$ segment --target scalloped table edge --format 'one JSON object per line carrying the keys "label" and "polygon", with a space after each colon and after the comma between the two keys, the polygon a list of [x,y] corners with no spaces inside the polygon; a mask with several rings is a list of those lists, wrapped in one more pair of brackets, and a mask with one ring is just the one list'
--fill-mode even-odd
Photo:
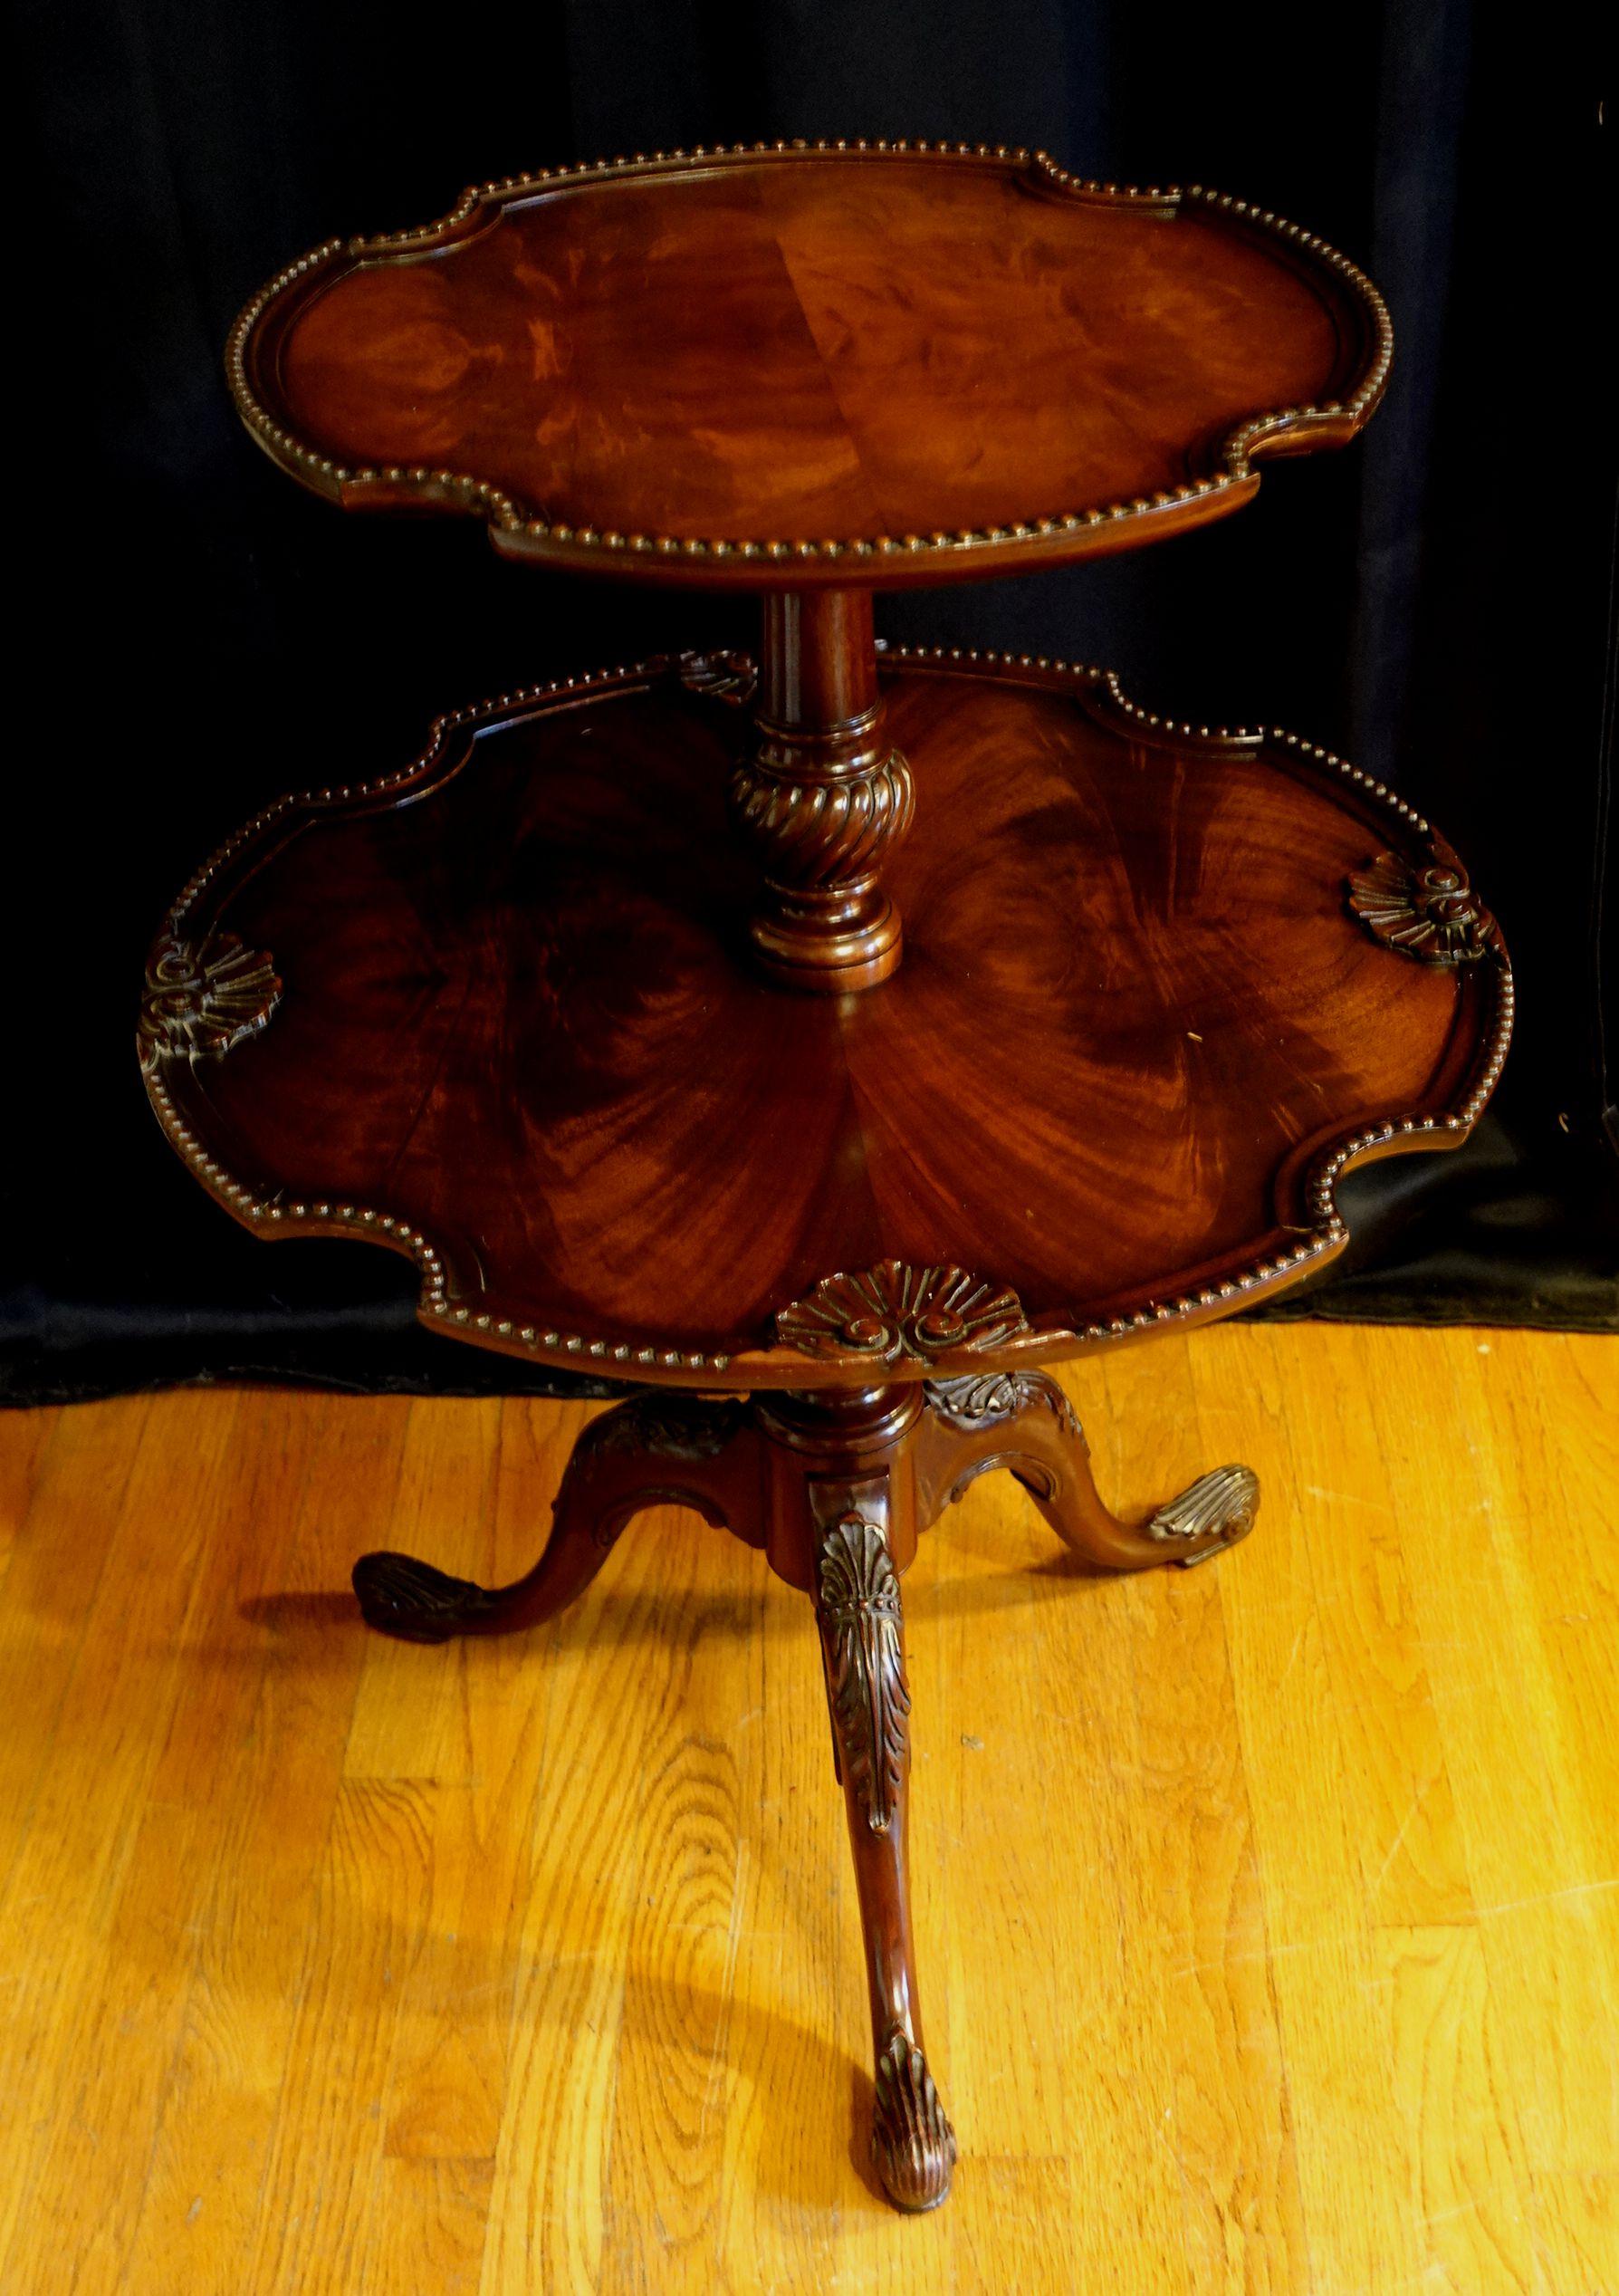
{"label": "scalloped table edge", "polygon": [[[345,510],[414,508],[482,518],[501,554],[577,572],[610,572],[647,582],[756,590],[845,585],[887,588],[972,580],[1114,552],[1209,522],[1239,507],[1258,490],[1256,461],[1345,444],[1363,427],[1381,399],[1393,361],[1393,333],[1385,303],[1365,273],[1320,237],[1273,213],[1202,186],[1134,188],[1077,177],[1041,149],[909,139],[798,139],[633,156],[510,177],[469,187],[450,212],[432,224],[396,233],[330,239],[284,268],[245,304],[228,338],[225,373],[248,432],[279,466]],[[250,373],[253,338],[291,291],[343,263],[430,252],[480,235],[505,206],[598,182],[774,160],[916,159],[1023,167],[1034,188],[1052,196],[1176,213],[1183,206],[1205,207],[1332,272],[1360,313],[1364,358],[1352,387],[1341,399],[1254,413],[1212,446],[1208,472],[1150,497],[1062,508],[1002,527],[898,536],[684,538],[570,527],[469,474],[428,466],[349,465],[320,454],[275,420],[257,397]]]}
{"label": "scalloped table edge", "polygon": [[[977,1340],[930,1348],[907,1338],[892,1359],[835,1345],[819,1353],[781,1342],[730,1351],[668,1349],[525,1322],[463,1288],[442,1247],[419,1227],[355,1202],[309,1201],[248,1186],[209,1154],[167,1082],[164,1064],[138,1039],[148,1096],[170,1144],[207,1190],[252,1233],[265,1237],[358,1236],[414,1260],[422,1278],[416,1314],[427,1329],[533,1361],[652,1384],[717,1391],[824,1388],[946,1377],[986,1368],[1032,1368],[1126,1343],[1169,1326],[1192,1327],[1290,1288],[1324,1269],[1349,1241],[1336,1190],[1345,1173],[1393,1155],[1461,1147],[1498,1081],[1510,1039],[1515,989],[1503,940],[1491,919],[1487,954],[1491,991],[1490,1021],[1453,1103],[1393,1114],[1298,1145],[1273,1176],[1277,1197],[1297,1196],[1308,1217],[1278,1225],[1242,1263],[1204,1282],[1197,1270],[1180,1273],[1163,1296],[1120,1300],[1115,1312],[1083,1325],[1055,1313],[1026,1321],[1013,1294],[997,1289],[992,1271],[898,1270],[916,1279],[953,1278],[1011,1303],[1016,1323]],[[472,735],[519,713],[615,691],[644,690],[706,657],[665,657],[520,689],[440,716],[423,752],[408,764],[372,780],[286,794],[244,824],[194,874],[166,916],[152,956],[198,927],[198,905],[232,889],[233,864],[288,815],[396,802],[407,790],[420,795],[466,762]],[[1127,700],[1112,672],[1053,658],[964,648],[883,648],[886,666],[937,673],[989,669],[1019,683],[1068,690],[1104,723],[1110,719],[1154,745],[1258,752],[1274,746],[1327,785],[1346,781],[1361,799],[1388,809],[1408,850],[1419,842],[1424,861],[1456,860],[1433,826],[1388,787],[1327,750],[1281,730],[1196,726],[1164,718]],[[881,1271],[830,1271],[817,1290],[878,1274]],[[803,1310],[815,1292],[778,1309],[775,1320]]]}

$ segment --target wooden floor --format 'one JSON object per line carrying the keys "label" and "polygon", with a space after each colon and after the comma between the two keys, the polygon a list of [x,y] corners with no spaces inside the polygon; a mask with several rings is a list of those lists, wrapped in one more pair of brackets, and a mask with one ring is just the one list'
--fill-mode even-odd
{"label": "wooden floor", "polygon": [[1284,2291],[1614,2296],[1619,2265],[1619,1348],[1600,1339],[1273,1325],[1167,1338],[1071,1376],[1106,1495],[1142,1506],[1209,1464],[1247,1459],[1267,1491],[1257,1534],[1209,1569],[1107,1582],[1077,1576],[1008,1478],[982,1483],[930,1537],[905,1583],[916,1756],[914,1853],[929,2049],[963,2146],[954,2196],[934,2217],[898,2220],[876,2197],[863,2162],[870,2099],[864,1984],[811,1618],[754,1554],[683,1513],[642,1517],[586,1600],[528,1640],[422,1650],[367,1636],[343,1589],[353,1553],[388,1540],[478,1576],[526,1565],[584,1407],[212,1391],[0,1417],[0,2284],[9,2295],[513,2296],[520,2291]]}

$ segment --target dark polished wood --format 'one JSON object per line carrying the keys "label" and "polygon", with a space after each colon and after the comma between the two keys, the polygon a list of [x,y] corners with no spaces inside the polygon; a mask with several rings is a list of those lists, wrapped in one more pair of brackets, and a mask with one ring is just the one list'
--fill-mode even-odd
{"label": "dark polished wood", "polygon": [[[911,1696],[906,1672],[897,1553],[915,1540],[914,1486],[891,1441],[881,1455],[860,1458],[832,1472],[818,1471],[814,1454],[790,1485],[816,1554],[815,1600],[838,1772],[843,1789],[866,1959],[874,2059],[872,2162],[890,2199],[910,2212],[925,2212],[946,2198],[958,2147],[924,2051],[910,1901],[908,1851]],[[843,1407],[857,1427],[882,1422],[886,1399],[880,1391]],[[808,1417],[827,1410],[812,1399]],[[899,1390],[902,1406],[915,1390]]]}
{"label": "dark polished wood", "polygon": [[944,2199],[957,2152],[920,2028],[906,1859],[912,1712],[899,1581],[924,1529],[981,1474],[1010,1471],[1082,1562],[1108,1571],[1202,1561],[1248,1534],[1259,1498],[1249,1469],[1221,1465],[1135,1523],[1103,1504],[1070,1405],[1039,1364],[1228,1312],[1325,1267],[1347,1239],[1336,1186],[1362,1160],[1463,1140],[1500,1071],[1513,993],[1500,932],[1433,826],[1384,786],[1288,734],[1166,725],[1095,669],[971,656],[876,652],[870,591],[1068,562],[1201,524],[1250,498],[1264,459],[1346,441],[1376,407],[1392,356],[1386,313],[1368,281],[1314,235],[1220,194],[1084,184],[1041,154],[963,147],[783,145],[570,168],[477,187],[437,226],[317,249],[254,298],[231,337],[232,389],[257,443],[310,487],[350,509],[424,508],[482,518],[502,552],[581,572],[762,593],[761,656],[685,655],[455,711],[416,763],[280,801],[215,854],[174,903],[149,956],[139,1049],[154,1108],[190,1168],[256,1234],[366,1237],[415,1261],[428,1328],[534,1359],[608,1371],[654,1389],[594,1420],[574,1451],[543,1553],[515,1584],[488,1590],[393,1551],[361,1558],[354,1586],[372,1626],[425,1642],[544,1619],[586,1587],[638,1510],[683,1503],[754,1545],[813,1604],[855,1865],[873,2032],[872,2163],[888,2198],[914,2211]]}
{"label": "dark polished wood", "polygon": [[[1343,1244],[1335,1180],[1364,1157],[1458,1143],[1499,1062],[1509,976],[1493,944],[1472,962],[1427,963],[1371,929],[1351,907],[1350,883],[1380,851],[1432,860],[1433,833],[1346,771],[1276,736],[1207,736],[1148,722],[1097,677],[1030,666],[886,658],[885,740],[907,756],[920,802],[887,874],[906,924],[905,960],[878,991],[849,998],[785,995],[752,965],[755,875],[726,823],[726,778],[752,739],[746,710],[671,666],[515,702],[449,726],[424,764],[378,788],[278,810],[204,879],[170,926],[191,946],[225,933],[273,965],[280,1002],[222,1056],[194,1058],[183,1034],[149,1072],[161,1113],[204,1180],[263,1234],[358,1234],[417,1254],[429,1324],[477,1343],[708,1388],[868,1384],[1043,1361],[1230,1308],[1312,1273]],[[919,1321],[877,1296],[816,1287],[888,1263],[938,1280]],[[945,1297],[953,1267],[982,1291]]]}
{"label": "dark polished wood", "polygon": [[743,1443],[745,1406],[705,1404],[684,1398],[653,1395],[617,1406],[591,1422],[575,1448],[553,1505],[552,1531],[539,1561],[522,1580],[501,1590],[488,1590],[448,1575],[412,1557],[388,1551],[368,1554],[354,1567],[354,1587],[368,1624],[401,1638],[435,1644],[460,1635],[504,1632],[542,1622],[577,1598],[593,1580],[634,1514],[656,1503],[690,1506],[716,1526],[746,1523],[755,1475],[755,1452]]}
{"label": "dark polished wood", "polygon": [[1091,1476],[1083,1430],[1057,1383],[1039,1372],[772,1398],[750,1404],[655,1394],[608,1409],[584,1430],[557,1497],[551,1537],[534,1569],[510,1587],[490,1590],[398,1553],[368,1554],[354,1568],[355,1589],[369,1623],[402,1639],[426,1642],[513,1630],[551,1616],[589,1584],[635,1513],[658,1504],[685,1504],[759,1548],[786,1581],[811,1596],[821,1644],[836,1770],[845,1796],[866,1961],[873,2040],[872,2166],[896,2206],[923,2212],[946,2198],[958,2147],[924,2050],[907,1862],[912,1694],[906,1672],[900,1580],[923,1532],[982,1473],[1006,1468],[1024,1484],[1056,1532],[1091,1566],[1114,1571],[1203,1561],[1247,1534],[1258,1503],[1257,1482],[1245,1467],[1217,1469],[1135,1529],[1104,1506]]}
{"label": "dark polished wood", "polygon": [[748,928],[762,971],[783,985],[835,994],[869,988],[890,976],[899,963],[903,937],[898,913],[883,880],[883,869],[911,824],[915,793],[908,763],[886,738],[886,713],[878,685],[869,591],[829,591],[773,594],[765,600],[754,737],[735,767],[729,787],[733,821],[763,870],[763,893]]}
{"label": "dark polished wood", "polygon": [[582,570],[755,589],[953,581],[1116,550],[1223,514],[1250,496],[1262,458],[1342,443],[1370,416],[1389,368],[1387,317],[1365,277],[1311,234],[1202,188],[1139,193],[1083,183],[1040,154],[981,148],[782,146],[552,172],[472,192],[445,224],[388,238],[329,243],[254,299],[232,342],[232,383],[254,436],[293,475],[350,509],[414,504],[484,517],[503,552]]}

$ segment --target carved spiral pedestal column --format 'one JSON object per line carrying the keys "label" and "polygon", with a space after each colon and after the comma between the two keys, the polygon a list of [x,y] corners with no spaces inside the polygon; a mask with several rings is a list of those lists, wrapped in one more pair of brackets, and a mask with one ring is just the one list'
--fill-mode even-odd
{"label": "carved spiral pedestal column", "polygon": [[901,958],[901,919],[879,879],[883,862],[911,825],[914,791],[907,762],[885,738],[885,707],[877,688],[870,591],[831,590],[766,596],[753,744],[735,769],[729,792],[733,820],[764,869],[763,895],[749,928],[759,965],[773,979],[786,985],[832,994],[871,987],[892,974]]}

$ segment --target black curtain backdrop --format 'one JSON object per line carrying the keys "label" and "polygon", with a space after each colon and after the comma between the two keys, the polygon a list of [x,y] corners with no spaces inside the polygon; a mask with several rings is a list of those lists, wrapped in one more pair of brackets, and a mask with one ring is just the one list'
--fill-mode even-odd
{"label": "black curtain backdrop", "polygon": [[474,525],[344,519],[272,468],[239,429],[222,379],[221,348],[235,312],[266,275],[326,235],[427,220],[470,181],[578,158],[772,136],[924,136],[1043,146],[1081,170],[1125,181],[1212,183],[1317,230],[1371,271],[1393,307],[1397,354],[1390,396],[1364,439],[1341,455],[1269,467],[1255,504],[1198,535],[1091,567],[878,602],[888,636],[1068,654],[1109,664],[1149,706],[1198,720],[1279,722],[1371,766],[1444,825],[1503,921],[1519,973],[1519,1034],[1492,1113],[1461,1154],[1380,1166],[1345,1190],[1356,1244],[1334,1278],[1274,1311],[1611,1327],[1619,1320],[1615,1127],[1600,1001],[1613,664],[1613,370],[1599,360],[1614,273],[1595,37],[1469,0],[1413,0],[1243,21],[1104,0],[585,1],[407,14],[370,0],[257,0],[246,9],[170,0],[32,0],[13,34],[14,125],[32,160],[9,272],[22,407],[8,446],[8,497],[35,499],[11,563],[27,610],[7,823],[13,1153],[0,1284],[10,1398],[24,1402],[196,1377],[262,1376],[445,1389],[568,1384],[417,1331],[410,1270],[359,1245],[254,1243],[208,1202],[159,1139],[137,1075],[130,1036],[146,941],[192,865],[242,818],[284,787],[374,773],[414,754],[439,709],[519,683],[682,644],[752,641],[748,607],[568,582],[498,563]]}

